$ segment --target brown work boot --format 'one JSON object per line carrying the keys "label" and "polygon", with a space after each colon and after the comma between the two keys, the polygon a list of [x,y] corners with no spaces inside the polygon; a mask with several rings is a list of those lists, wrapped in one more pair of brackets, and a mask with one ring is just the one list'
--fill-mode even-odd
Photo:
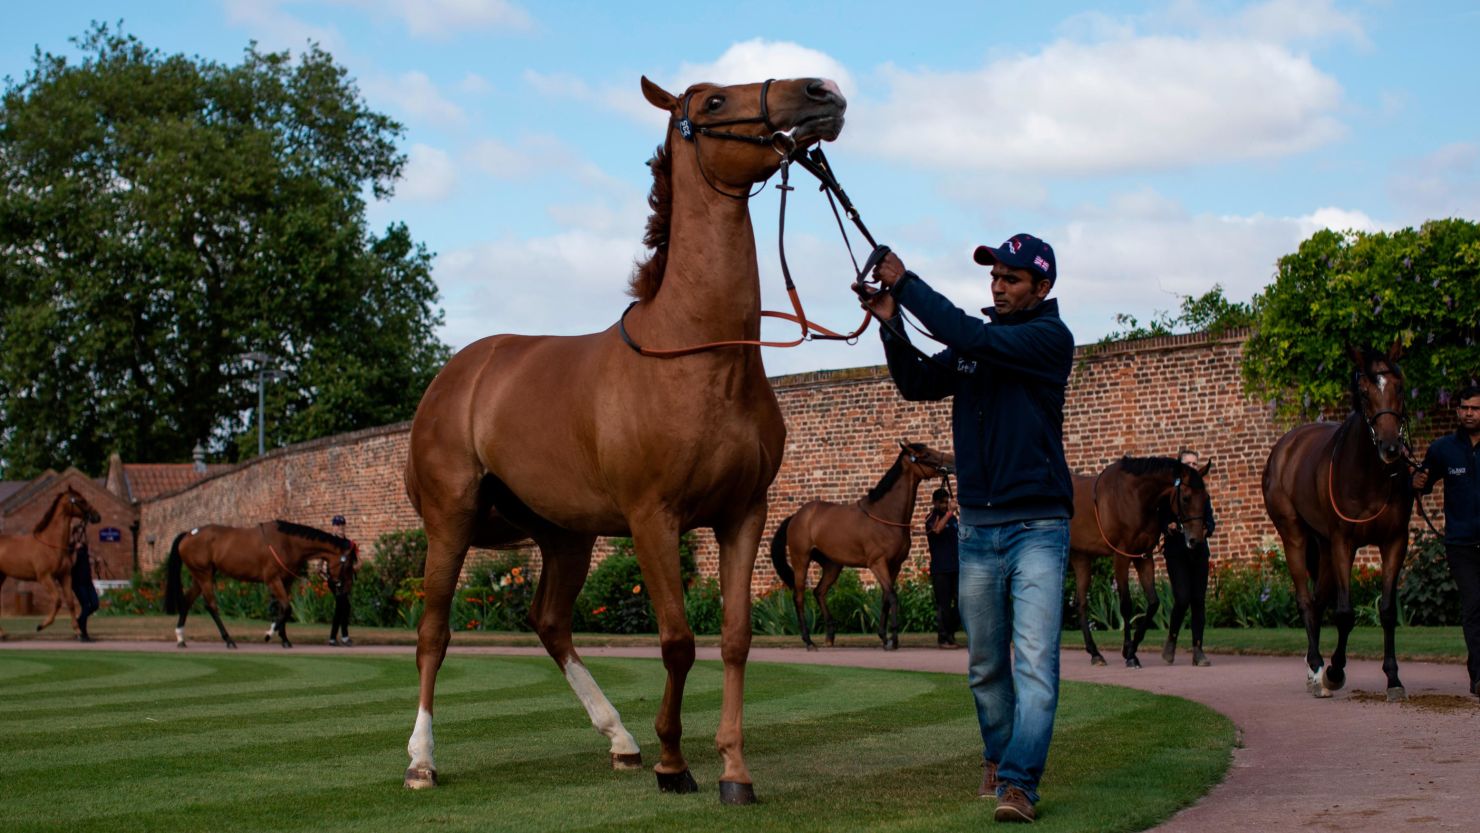
{"label": "brown work boot", "polygon": [[989,761],[983,761],[983,778],[978,793],[979,798],[996,798],[996,794],[998,785],[997,776],[997,764]]}
{"label": "brown work boot", "polygon": [[1033,822],[1036,818],[1034,806],[1023,790],[1013,786],[1008,786],[998,798],[998,802],[994,814],[994,820],[998,822]]}

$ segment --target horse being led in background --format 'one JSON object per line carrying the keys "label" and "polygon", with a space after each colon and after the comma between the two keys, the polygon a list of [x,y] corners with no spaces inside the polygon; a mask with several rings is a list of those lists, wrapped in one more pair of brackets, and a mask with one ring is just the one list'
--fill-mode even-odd
{"label": "horse being led in background", "polygon": [[821,612],[828,646],[834,645],[835,627],[825,598],[845,566],[867,568],[873,573],[883,594],[878,633],[886,651],[898,649],[899,613],[896,580],[909,551],[918,484],[924,479],[947,476],[954,472],[954,456],[905,439],[892,466],[865,497],[847,505],[818,500],[808,502],[779,524],[771,543],[771,559],[778,575],[792,590],[803,642],[808,650],[815,650],[805,612],[806,577],[811,561],[818,562],[822,572],[814,592]]}
{"label": "horse being led in background", "polygon": [[683,531],[710,526],[718,539],[723,615],[721,652],[724,682],[716,742],[722,762],[719,796],[727,804],[756,800],[743,752],[743,682],[751,635],[750,581],[767,513],[767,491],[781,463],[786,429],[758,349],[761,314],[756,248],[748,207],[749,188],[774,174],[789,153],[840,133],[846,103],[833,81],[801,79],[732,86],[696,85],[676,97],[643,78],[643,95],[670,118],[665,142],[649,165],[654,177],[645,242],[653,251],[632,279],[633,304],[619,323],[599,333],[572,337],[497,335],[473,343],[453,357],[426,390],[413,421],[405,478],[408,496],[425,523],[429,546],[424,578],[425,608],[418,629],[419,709],[408,747],[407,788],[436,786],[432,726],[436,676],[447,652],[452,596],[469,546],[500,547],[531,537],[540,549],[543,567],[530,617],[542,643],[565,676],[597,729],[610,740],[611,763],[617,769],[641,766],[639,748],[576,653],[571,642],[572,608],[586,577],[596,536],[631,536],[656,615],[667,684],[654,726],[662,749],[655,771],[660,790],[690,793],[698,789],[681,749],[681,710],[685,679],[695,659],[694,636],[686,621],[677,545]]}
{"label": "horse being led in background", "polygon": [[[58,494],[32,530],[28,533],[0,535],[0,586],[7,578],[34,581],[42,585],[52,596],[54,603],[49,615],[37,627],[38,632],[53,623],[63,604],[67,604],[73,620],[73,628],[77,629],[77,602],[71,591],[70,574],[73,558],[70,546],[72,521],[76,519],[86,523],[97,523],[101,518],[80,493],[70,486]],[[0,640],[8,637],[0,628]]]}
{"label": "horse being led in background", "polygon": [[[1346,646],[1356,619],[1350,596],[1350,581],[1356,549],[1370,543],[1380,548],[1382,584],[1378,613],[1384,634],[1384,668],[1389,701],[1406,699],[1395,656],[1396,590],[1407,550],[1413,499],[1406,467],[1407,449],[1403,436],[1406,424],[1404,377],[1397,363],[1402,354],[1401,341],[1394,341],[1386,355],[1370,348],[1348,350],[1354,366],[1351,382],[1351,413],[1342,423],[1307,423],[1288,432],[1273,446],[1261,481],[1266,509],[1282,540],[1307,636],[1307,685],[1313,696],[1326,697],[1345,686]],[[1337,643],[1329,665],[1324,665],[1319,649],[1319,633],[1323,612],[1334,599]]]}
{"label": "horse being led in background", "polygon": [[[291,588],[293,581],[304,576],[307,563],[318,558],[326,563],[329,582],[341,595],[350,593],[359,550],[354,541],[304,525],[279,520],[246,527],[209,525],[178,534],[173,541],[166,564],[165,612],[180,614],[175,631],[178,647],[186,647],[184,627],[193,602],[201,595],[227,647],[237,647],[221,619],[215,595],[215,578],[219,574],[242,581],[265,583],[278,605],[277,617],[266,634],[267,641],[276,632],[284,648],[292,647],[284,627],[290,612]],[[182,592],[181,566],[189,569],[192,579],[190,590]]]}
{"label": "horse being led in background", "polygon": [[[1142,667],[1136,652],[1159,607],[1152,553],[1169,523],[1179,524],[1189,548],[1197,546],[1206,536],[1207,494],[1205,480],[1211,461],[1199,470],[1170,457],[1137,458],[1125,456],[1093,477],[1074,475],[1074,511],[1070,533],[1070,559],[1076,578],[1076,602],[1084,643],[1094,665],[1107,664],[1093,639],[1086,604],[1091,575],[1091,557],[1112,557],[1123,625],[1123,657],[1127,667]],[[1129,585],[1129,568],[1134,563],[1148,609],[1139,617],[1133,616],[1134,608]]]}

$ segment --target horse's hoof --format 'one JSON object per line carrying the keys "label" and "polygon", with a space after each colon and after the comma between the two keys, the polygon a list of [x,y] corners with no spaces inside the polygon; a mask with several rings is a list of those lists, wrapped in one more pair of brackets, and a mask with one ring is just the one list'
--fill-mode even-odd
{"label": "horse's hoof", "polygon": [[809,642],[805,644],[805,649],[810,652],[815,652],[819,650],[818,646],[813,643]]}
{"label": "horse's hoof", "polygon": [[438,785],[436,770],[430,767],[411,767],[406,770],[404,778],[404,787],[415,790],[434,788]]}
{"label": "horse's hoof", "polygon": [[1341,690],[1344,686],[1345,682],[1345,674],[1344,670],[1336,669],[1327,666],[1323,668],[1320,679],[1320,687],[1332,692]]}
{"label": "horse's hoof", "polygon": [[35,629],[38,633],[44,629],[44,625],[38,624]]}
{"label": "horse's hoof", "polygon": [[698,786],[690,771],[686,769],[677,773],[656,772],[657,781],[660,792],[680,794],[686,794],[698,792]]}
{"label": "horse's hoof", "polygon": [[1406,691],[1403,686],[1387,687],[1386,694],[1386,698],[1388,702],[1401,702],[1407,699]]}
{"label": "horse's hoof", "polygon": [[1126,657],[1125,664],[1127,668],[1135,669],[1139,669],[1142,667],[1139,660],[1136,656]]}
{"label": "horse's hoof", "polygon": [[281,644],[284,649],[289,649],[293,647],[292,643],[288,640],[284,639]]}
{"label": "horse's hoof", "polygon": [[1197,667],[1211,667],[1211,662],[1202,651],[1199,650],[1194,652],[1193,665]]}
{"label": "horse's hoof", "polygon": [[1099,655],[1094,655],[1091,659],[1092,666],[1098,666],[1103,667],[1108,665],[1108,664],[1104,657]]}
{"label": "horse's hoof", "polygon": [[752,784],[721,780],[719,784],[720,803],[728,805],[746,805],[758,803]]}
{"label": "horse's hoof", "polygon": [[640,751],[635,753],[611,753],[611,765],[613,770],[632,770],[641,768],[642,764],[642,759]]}
{"label": "horse's hoof", "polygon": [[264,637],[264,642],[270,642],[272,638],[272,634],[270,633],[265,636]]}
{"label": "horse's hoof", "polygon": [[[183,641],[179,641],[176,648],[183,649],[187,647],[187,643]],[[235,646],[228,645],[228,647],[233,647]]]}
{"label": "horse's hoof", "polygon": [[1312,693],[1315,698],[1320,699],[1327,699],[1333,696],[1332,690],[1317,682],[1312,687]]}
{"label": "horse's hoof", "polygon": [[[227,641],[226,645],[228,649],[234,650],[238,648],[237,644],[233,641]],[[183,648],[183,642],[181,646]]]}

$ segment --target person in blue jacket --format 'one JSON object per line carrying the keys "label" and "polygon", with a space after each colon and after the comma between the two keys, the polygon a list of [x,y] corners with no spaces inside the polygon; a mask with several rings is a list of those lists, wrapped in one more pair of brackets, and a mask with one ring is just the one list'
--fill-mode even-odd
{"label": "person in blue jacket", "polygon": [[1480,698],[1480,462],[1477,458],[1477,447],[1480,443],[1480,387],[1470,386],[1460,391],[1456,399],[1457,431],[1436,440],[1429,446],[1423,465],[1413,476],[1413,486],[1420,494],[1427,494],[1441,478],[1444,484],[1444,541],[1448,563],[1459,592],[1461,607],[1461,625],[1468,653],[1469,691]]}
{"label": "person in blue jacket", "polygon": [[78,627],[77,640],[83,642],[93,642],[92,637],[88,634],[87,624],[89,617],[100,608],[100,600],[93,579],[93,571],[86,539],[86,526],[80,524],[73,527],[71,531],[70,540],[73,556],[73,563],[70,575],[71,589],[79,604],[77,623]]}
{"label": "person in blue jacket", "polygon": [[[1017,234],[998,247],[978,246],[974,261],[990,268],[993,306],[984,310],[986,322],[965,313],[915,275],[891,252],[873,272],[884,288],[864,302],[881,320],[881,336],[890,373],[901,395],[910,401],[952,399],[952,430],[957,462],[959,517],[959,608],[969,644],[969,682],[981,728],[985,773],[979,795],[998,798],[994,816],[999,821],[1034,821],[1058,700],[1063,581],[1068,549],[1073,490],[1062,444],[1065,392],[1074,361],[1074,340],[1049,294],[1057,279],[1053,248],[1033,235]],[[915,350],[898,315],[901,305],[947,348],[931,356]]]}

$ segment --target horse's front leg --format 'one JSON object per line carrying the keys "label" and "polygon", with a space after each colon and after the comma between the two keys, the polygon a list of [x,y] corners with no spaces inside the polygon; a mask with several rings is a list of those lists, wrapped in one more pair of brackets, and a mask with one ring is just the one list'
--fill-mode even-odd
{"label": "horse's front leg", "polygon": [[1126,667],[1139,669],[1141,665],[1136,655],[1132,637],[1134,614],[1134,605],[1129,586],[1130,560],[1117,554],[1114,558],[1114,573],[1122,623],[1123,639],[1122,654]]}
{"label": "horse's front leg", "polygon": [[1132,656],[1137,656],[1139,647],[1152,623],[1159,608],[1159,599],[1155,582],[1155,566],[1152,556],[1148,555],[1137,560],[1135,566],[1139,582],[1146,600],[1146,610],[1136,627],[1131,647]]}
{"label": "horse's front leg", "polygon": [[1408,540],[1406,533],[1382,546],[1382,591],[1379,603],[1379,617],[1384,636],[1384,658],[1382,667],[1387,679],[1387,698],[1390,702],[1406,700],[1406,690],[1398,677],[1398,665],[1395,654],[1395,629],[1398,619],[1396,592],[1406,556]]}
{"label": "horse's front leg", "polygon": [[728,804],[747,804],[756,802],[751,776],[743,754],[743,699],[745,670],[752,635],[750,592],[753,569],[767,513],[767,504],[761,501],[734,525],[715,530],[720,545],[719,564],[723,609],[721,654],[724,667],[722,710],[716,742],[724,766],[720,780],[720,800]]}
{"label": "horse's front leg", "polygon": [[1091,564],[1087,555],[1071,555],[1071,565],[1074,571],[1076,584],[1075,602],[1086,652],[1090,654],[1092,665],[1104,667],[1107,663],[1099,651],[1092,634],[1091,624],[1087,608],[1087,596],[1091,579]]}
{"label": "horse's front leg", "polygon": [[[682,723],[681,716],[683,693],[687,675],[695,659],[694,636],[686,620],[682,581],[678,557],[679,529],[674,520],[657,514],[631,524],[633,541],[642,574],[657,617],[662,658],[668,677],[664,693],[655,722],[655,730],[660,742],[660,759],[654,768],[660,792],[695,793],[698,788],[681,750]],[[731,605],[725,604],[726,621],[731,614]]]}
{"label": "horse's front leg", "polygon": [[277,616],[273,624],[273,628],[279,636],[283,648],[291,648],[292,644],[286,634],[286,622],[291,612],[289,586],[281,578],[273,578],[267,582],[269,590],[279,605]]}

